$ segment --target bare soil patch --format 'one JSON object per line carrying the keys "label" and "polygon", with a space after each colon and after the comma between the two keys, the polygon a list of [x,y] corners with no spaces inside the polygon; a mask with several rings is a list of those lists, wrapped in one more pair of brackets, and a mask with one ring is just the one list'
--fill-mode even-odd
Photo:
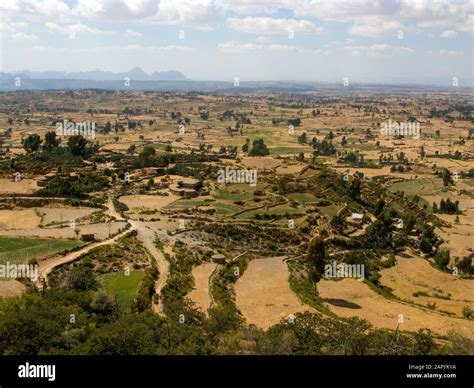
{"label": "bare soil patch", "polygon": [[76,220],[87,216],[99,210],[98,209],[84,208],[69,208],[65,207],[63,208],[59,207],[53,208],[45,208],[38,209],[38,213],[42,216],[42,224],[47,225],[53,223],[68,222],[72,219]]}
{"label": "bare soil patch", "polygon": [[132,195],[120,197],[119,200],[126,205],[127,205],[130,210],[146,209],[147,210],[158,210],[181,198],[180,196],[170,195],[165,196],[155,195]]}
{"label": "bare soil patch", "polygon": [[31,194],[39,188],[37,185],[36,180],[30,179],[23,179],[17,182],[11,179],[3,178],[0,181],[0,194]]}
{"label": "bare soil patch", "polygon": [[[4,236],[27,237],[58,238],[77,238],[74,229],[69,227],[64,227],[62,228],[26,228],[10,230],[4,230],[0,229],[0,235]],[[96,224],[89,224],[77,226],[81,234],[94,234],[97,240],[101,240],[109,238],[109,223],[98,223]],[[110,224],[110,234],[113,235],[126,226],[126,222],[115,222]]]}
{"label": "bare soil patch", "polygon": [[39,226],[41,219],[36,212],[35,209],[25,209],[21,210],[0,210],[0,229],[10,229],[31,228],[35,228]]}

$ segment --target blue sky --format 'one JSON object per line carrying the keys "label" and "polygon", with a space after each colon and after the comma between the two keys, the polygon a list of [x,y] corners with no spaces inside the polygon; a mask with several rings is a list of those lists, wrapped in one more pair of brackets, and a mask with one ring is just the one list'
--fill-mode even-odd
{"label": "blue sky", "polygon": [[473,79],[473,44],[474,0],[278,0],[274,1],[186,0],[160,1],[152,0],[3,0],[0,4],[0,67],[2,71],[37,70],[83,71],[97,69],[120,72],[138,66],[147,72],[175,69],[196,80],[232,80],[235,76],[243,80],[311,80],[332,82],[347,77],[353,82],[424,82],[431,79],[446,80],[456,77],[462,80]]}

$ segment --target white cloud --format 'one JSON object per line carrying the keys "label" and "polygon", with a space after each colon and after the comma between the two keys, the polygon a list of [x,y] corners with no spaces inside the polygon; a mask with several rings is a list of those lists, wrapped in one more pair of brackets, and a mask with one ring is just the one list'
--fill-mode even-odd
{"label": "white cloud", "polygon": [[255,39],[255,40],[257,44],[266,45],[270,44],[271,43],[271,39],[269,37],[265,36],[260,36]]}
{"label": "white cloud", "polygon": [[135,31],[131,29],[127,29],[125,34],[127,35],[125,36],[132,37],[143,37],[143,34],[139,32]]}
{"label": "white cloud", "polygon": [[[73,23],[73,17],[81,17],[92,20],[109,21],[137,21],[154,24],[196,28],[202,30],[213,30],[226,14],[240,16],[228,18],[228,26],[239,31],[258,34],[282,34],[292,30],[296,33],[319,33],[322,29],[316,26],[311,18],[327,21],[348,23],[348,32],[353,35],[371,37],[393,33],[399,29],[420,29],[439,28],[460,33],[474,33],[474,0],[320,0],[274,0],[268,1],[236,0],[78,0],[75,6],[68,5],[65,0],[1,0],[0,5],[0,12],[7,16],[19,17],[34,21],[61,23]],[[293,13],[293,18],[269,18],[280,10]]]}
{"label": "white cloud", "polygon": [[145,22],[163,25],[168,25],[187,26],[207,30],[212,30],[210,23],[216,20],[219,15],[222,8],[219,3],[212,0],[163,0],[159,1],[155,0],[79,0],[74,12],[81,16],[95,20],[120,20],[124,21],[137,20]]}
{"label": "white cloud", "polygon": [[453,38],[457,36],[459,34],[455,31],[451,30],[444,30],[440,35],[440,37],[445,38]]}
{"label": "white cloud", "polygon": [[12,34],[11,37],[13,40],[24,41],[32,42],[38,40],[38,37],[34,34],[29,34],[22,32],[16,32]]}
{"label": "white cloud", "polygon": [[30,42],[37,41],[39,38],[34,34],[29,34],[22,31],[17,31],[15,23],[0,23],[0,36],[3,38],[7,38],[16,41],[21,41]]}
{"label": "white cloud", "polygon": [[100,53],[105,54],[109,52],[119,53],[126,57],[127,57],[132,53],[138,52],[145,53],[148,55],[155,53],[176,52],[185,53],[194,52],[196,48],[185,46],[172,45],[162,46],[154,46],[132,45],[119,45],[84,48],[71,48],[63,47],[61,48],[37,45],[33,47],[37,51],[47,52],[52,54],[57,53],[63,54],[67,52],[73,55],[86,54],[84,53],[92,54],[96,54]]}
{"label": "white cloud", "polygon": [[49,20],[51,21],[61,19],[66,20],[70,17],[71,11],[70,7],[65,2],[58,0],[2,0],[0,3],[0,12],[7,16],[22,17],[32,21],[45,21]]}
{"label": "white cloud", "polygon": [[443,56],[458,57],[464,56],[464,52],[463,51],[449,50],[445,50],[443,49],[439,51],[439,54]]}
{"label": "white cloud", "polygon": [[11,25],[16,29],[23,29],[28,28],[28,23],[26,22],[12,22]]}
{"label": "white cloud", "polygon": [[403,25],[396,21],[384,21],[371,24],[373,23],[356,24],[350,27],[348,31],[350,34],[368,37],[375,37],[381,34],[388,33],[394,33],[400,30],[404,29]]}
{"label": "white cloud", "polygon": [[[456,26],[456,30],[460,32],[462,32],[474,34],[474,14],[470,14],[463,22]],[[473,7],[474,9],[474,5],[473,3]]]}
{"label": "white cloud", "polygon": [[272,1],[241,0],[238,1],[234,0],[221,0],[219,2],[222,7],[225,11],[230,11],[237,14],[242,15],[273,14],[277,12],[284,4],[280,1],[276,0]]}
{"label": "white cloud", "polygon": [[308,49],[297,47],[292,45],[270,44],[241,43],[233,42],[225,42],[217,45],[217,49],[222,52],[235,53],[252,51],[255,52],[263,52],[267,51],[276,52],[282,52],[305,53],[312,53],[314,54],[321,53],[321,50],[317,49]]}
{"label": "white cloud", "polygon": [[[428,28],[446,26],[461,32],[472,32],[472,27],[474,0],[456,0],[444,1],[422,0],[362,0],[340,1],[327,1],[313,2],[309,0],[301,0],[291,3],[289,0],[287,6],[293,10],[296,16],[309,18],[314,17],[327,21],[348,22],[354,23],[351,28],[353,32],[369,33],[371,36],[383,34],[392,29],[383,28],[384,23],[401,24],[411,24],[415,27]],[[382,26],[378,32],[373,27],[378,25]]]}
{"label": "white cloud", "polygon": [[79,34],[90,34],[94,35],[103,34],[110,34],[110,31],[105,31],[94,28],[89,27],[81,23],[79,23],[68,25],[61,25],[47,21],[46,26],[50,31],[59,33],[65,35],[72,36],[76,36]]}
{"label": "white cloud", "polygon": [[360,45],[345,45],[344,49],[351,52],[351,55],[356,56],[366,55],[371,57],[384,56],[391,56],[399,54],[408,53],[414,53],[414,49],[407,47],[396,47],[389,44],[374,44],[366,46]]}
{"label": "white cloud", "polygon": [[295,33],[318,33],[322,32],[322,28],[307,20],[300,20],[280,18],[279,19],[266,17],[247,17],[243,18],[231,18],[227,19],[227,26],[235,30],[247,33],[256,34],[288,34],[291,30]]}
{"label": "white cloud", "polygon": [[79,15],[94,20],[133,20],[145,18],[148,15],[156,14],[158,3],[159,2],[150,0],[133,1],[119,0],[78,0],[74,12]]}

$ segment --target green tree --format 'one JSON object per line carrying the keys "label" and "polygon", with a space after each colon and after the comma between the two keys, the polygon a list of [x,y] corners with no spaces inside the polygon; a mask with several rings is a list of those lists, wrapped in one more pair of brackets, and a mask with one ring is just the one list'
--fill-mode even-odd
{"label": "green tree", "polygon": [[379,199],[376,204],[375,206],[374,215],[379,216],[382,212],[386,204],[384,200],[383,199]]}
{"label": "green tree", "polygon": [[323,238],[317,237],[310,241],[307,251],[306,256],[306,260],[310,266],[310,273],[311,279],[315,284],[320,280],[324,272],[324,267],[326,259],[325,244]]}
{"label": "green tree", "polygon": [[437,265],[439,269],[444,270],[446,269],[450,261],[450,251],[446,250],[444,251],[440,251],[435,254],[434,258]]}
{"label": "green tree", "polygon": [[60,143],[60,138],[57,137],[56,132],[52,131],[45,133],[44,143],[43,146],[43,150],[48,151],[50,151],[58,147]]}
{"label": "green tree", "polygon": [[156,155],[156,151],[154,147],[150,145],[146,145],[139,154],[138,159],[138,160],[140,167],[150,167],[154,165],[155,163]]}
{"label": "green tree", "polygon": [[30,134],[25,138],[23,139],[22,144],[23,147],[28,154],[38,151],[42,142],[39,135],[37,134]]}
{"label": "green tree", "polygon": [[82,268],[78,267],[70,270],[67,275],[65,285],[66,283],[66,288],[72,291],[82,291],[94,289],[98,286],[95,278],[91,269],[87,268]]}
{"label": "green tree", "polygon": [[133,155],[135,152],[136,148],[135,144],[133,144],[129,146],[127,150],[127,154]]}
{"label": "green tree", "polygon": [[242,151],[245,153],[248,153],[249,152],[250,144],[250,139],[247,138],[245,143],[242,147]]}
{"label": "green tree", "polygon": [[445,168],[442,173],[442,178],[444,187],[447,187],[453,184],[454,182],[451,174],[449,170]]}
{"label": "green tree", "polygon": [[360,198],[361,189],[361,185],[362,183],[360,178],[356,175],[352,181],[349,188],[349,194],[351,197],[352,198],[356,200]]}
{"label": "green tree", "polygon": [[67,144],[70,151],[72,155],[84,157],[86,153],[86,149],[87,141],[82,135],[73,135],[68,138],[68,140]]}
{"label": "green tree", "polygon": [[263,139],[257,139],[253,141],[253,145],[251,150],[249,153],[250,156],[266,156],[270,154],[269,150],[265,144]]}
{"label": "green tree", "polygon": [[305,144],[307,143],[307,136],[306,132],[303,132],[298,138],[298,143]]}

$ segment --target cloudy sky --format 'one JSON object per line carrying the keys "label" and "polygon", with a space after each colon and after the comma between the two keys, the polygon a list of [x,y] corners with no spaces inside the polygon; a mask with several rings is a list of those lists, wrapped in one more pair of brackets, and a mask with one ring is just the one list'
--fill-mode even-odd
{"label": "cloudy sky", "polygon": [[473,79],[474,0],[185,0],[0,0],[0,70],[9,72],[27,69],[36,70],[84,71],[97,69],[120,72],[139,66],[147,72],[175,69],[195,80],[232,80],[235,76],[242,80],[295,80],[338,81],[345,77],[354,82],[390,82],[394,81],[423,82],[430,79]]}

